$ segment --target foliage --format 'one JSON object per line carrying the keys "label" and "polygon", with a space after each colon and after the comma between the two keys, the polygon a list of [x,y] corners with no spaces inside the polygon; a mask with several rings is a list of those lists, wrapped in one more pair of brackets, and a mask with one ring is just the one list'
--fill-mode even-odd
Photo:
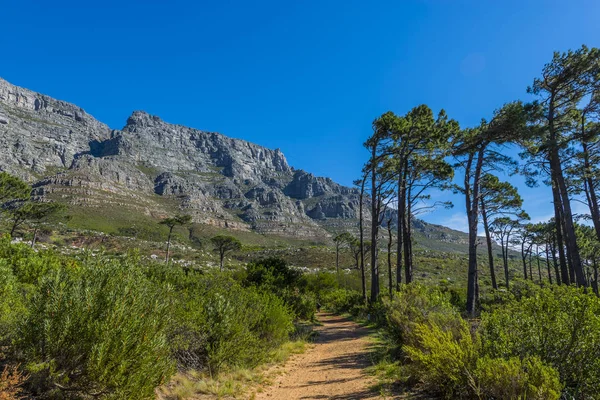
{"label": "foliage", "polygon": [[192,219],[190,215],[181,215],[179,214],[173,217],[169,217],[164,219],[159,222],[161,225],[165,225],[171,229],[171,230],[176,226],[181,226],[190,224]]}
{"label": "foliage", "polygon": [[350,313],[356,316],[362,311],[364,310],[364,302],[361,293],[357,291],[340,288],[331,291],[321,296],[323,305],[330,311],[337,313],[343,313],[345,312]]}
{"label": "foliage", "polygon": [[42,280],[39,292],[33,298],[26,317],[20,325],[17,344],[27,357],[29,370],[40,385],[54,386],[89,394],[94,393],[110,394],[115,397],[133,399],[150,397],[155,387],[164,381],[173,371],[166,334],[170,322],[169,303],[163,299],[165,294],[153,286],[134,265],[104,260],[75,268],[61,268],[46,275]]}
{"label": "foliage", "polygon": [[324,296],[331,291],[336,289],[339,285],[337,276],[329,272],[323,271],[319,271],[318,273],[304,274],[302,278],[304,280],[305,290],[310,293],[314,294],[317,299],[322,300],[323,296]]}
{"label": "foliage", "polygon": [[532,296],[508,302],[482,315],[481,331],[484,345],[483,350],[486,355],[503,358],[536,356],[545,363],[552,366],[559,372],[561,380],[569,392],[577,396],[591,396],[600,392],[600,299],[593,295],[572,287],[560,286],[537,290]]}
{"label": "foliage", "polygon": [[189,225],[193,218],[189,215],[184,215],[178,214],[173,217],[169,217],[164,219],[159,222],[159,224],[167,226],[169,228],[169,232],[167,242],[167,248],[166,252],[165,261],[168,265],[170,257],[170,250],[171,242],[173,231],[176,226],[180,226]]}
{"label": "foliage", "polygon": [[304,319],[312,319],[316,306],[316,301],[314,292],[306,292],[307,281],[300,270],[289,267],[285,261],[276,257],[271,257],[249,263],[246,267],[246,276],[243,281],[244,285],[255,287],[264,292],[277,294],[293,311],[297,318]]}
{"label": "foliage", "polygon": [[300,271],[289,267],[284,260],[275,257],[271,257],[249,263],[246,267],[247,275],[245,279],[245,284],[260,287],[266,287],[270,290],[277,290],[287,288],[294,288],[299,286],[302,275]]}
{"label": "foliage", "polygon": [[457,329],[447,329],[436,322],[422,323],[417,323],[414,328],[414,340],[411,345],[405,345],[403,348],[408,358],[412,361],[420,379],[430,391],[439,393],[449,398],[453,396],[466,396],[472,390],[473,380],[472,372],[476,366],[480,344],[477,336],[472,338],[468,324],[460,318]]}
{"label": "foliage", "polygon": [[387,319],[385,327],[390,339],[396,346],[409,345],[414,344],[415,340],[415,330],[417,325],[429,322],[433,322],[445,328],[456,323],[459,314],[450,302],[450,296],[436,288],[428,287],[415,283],[408,285],[403,285],[401,291],[397,292],[393,298],[384,300],[385,314]]}
{"label": "foliage", "polygon": [[527,357],[523,359],[513,357],[509,359],[483,357],[478,359],[474,374],[477,384],[477,391],[480,397],[498,399],[521,399],[544,400],[559,400],[562,388],[558,372],[553,368],[546,365],[537,357]]}
{"label": "foliage", "polygon": [[11,245],[9,236],[4,236],[0,241],[0,259],[5,260],[7,264],[11,267],[13,273],[19,282],[31,288],[37,286],[42,278],[44,276],[51,271],[61,267],[62,265],[73,264],[73,260],[68,261],[60,257],[55,253],[51,251],[36,252],[29,247],[23,244],[17,244]]}
{"label": "foliage", "polygon": [[199,292],[190,293],[179,302],[180,310],[178,320],[178,347],[176,351],[179,361],[186,369],[192,367],[199,369],[207,368],[212,372],[218,372],[224,368],[241,367],[250,367],[262,362],[270,351],[284,342],[293,328],[292,314],[279,298],[272,294],[243,288],[233,281],[226,278],[209,278],[200,283]]}
{"label": "foliage", "polygon": [[31,187],[21,179],[10,174],[6,172],[0,172],[0,204],[1,204],[16,200],[23,200],[29,198]]}
{"label": "foliage", "polygon": [[6,260],[0,259],[0,347],[8,343],[15,332],[17,321],[21,318],[25,311],[24,300],[19,292],[20,286],[10,267],[7,265]]}
{"label": "foliage", "polygon": [[55,202],[39,202],[28,200],[26,201],[16,201],[6,208],[6,211],[9,215],[11,227],[11,234],[12,236],[17,229],[26,224],[31,224],[37,227],[41,224],[57,218],[66,211],[66,207],[64,204]]}
{"label": "foliage", "polygon": [[242,246],[241,242],[233,236],[223,235],[218,235],[211,238],[211,242],[214,246],[214,250],[219,254],[220,260],[220,267],[223,271],[223,263],[225,255],[230,252],[241,250]]}
{"label": "foliage", "polygon": [[19,395],[22,391],[22,386],[28,377],[22,374],[16,366],[10,366],[6,365],[3,370],[0,374],[0,400],[17,400],[23,398]]}

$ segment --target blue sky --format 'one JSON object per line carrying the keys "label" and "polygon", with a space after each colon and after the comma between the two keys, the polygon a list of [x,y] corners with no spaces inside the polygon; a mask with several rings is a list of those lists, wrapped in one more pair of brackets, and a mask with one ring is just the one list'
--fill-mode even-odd
{"label": "blue sky", "polygon": [[[2,31],[0,38],[0,76],[11,82],[77,104],[114,128],[121,128],[132,110],[142,109],[171,122],[219,132],[273,148],[281,148],[291,165],[349,185],[357,176],[366,157],[362,146],[374,118],[387,110],[401,114],[423,102],[436,111],[443,108],[464,126],[475,125],[505,102],[526,97],[525,90],[555,50],[600,45],[600,4],[597,0],[469,1],[432,0],[410,1],[189,1],[129,0],[93,2],[65,1],[0,0]],[[528,189],[517,179],[526,201],[525,207],[535,220],[551,215],[548,189]],[[462,199],[447,195],[457,203],[453,210],[441,210],[425,216],[426,220],[465,230]]]}

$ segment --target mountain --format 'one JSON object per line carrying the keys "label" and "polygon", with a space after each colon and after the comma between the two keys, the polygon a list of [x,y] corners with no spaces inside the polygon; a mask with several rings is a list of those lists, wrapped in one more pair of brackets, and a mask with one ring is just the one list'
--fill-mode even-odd
{"label": "mountain", "polygon": [[[135,215],[157,219],[179,212],[191,214],[195,222],[231,229],[253,231],[264,234],[316,239],[329,237],[333,231],[356,229],[360,194],[356,188],[345,187],[325,178],[291,167],[282,152],[219,134],[168,123],[143,111],[134,111],[121,130],[111,129],[75,105],[13,85],[0,78],[0,169],[18,175],[33,183],[35,196],[66,202],[84,214],[87,220],[105,218],[124,223]],[[424,242],[431,240],[464,245],[465,234],[419,221],[415,226]]]}
{"label": "mountain", "polygon": [[91,208],[124,207],[133,211],[158,218],[173,213],[175,208],[192,215],[195,221],[234,229],[253,230],[261,233],[311,237],[328,235],[324,228],[341,221],[341,225],[357,217],[359,195],[356,189],[344,187],[327,178],[321,178],[289,166],[282,152],[219,134],[167,123],[142,111],[133,112],[121,130],[115,130],[98,121],[79,107],[11,84],[0,78],[0,168],[34,182],[36,196],[61,199],[73,205]]}

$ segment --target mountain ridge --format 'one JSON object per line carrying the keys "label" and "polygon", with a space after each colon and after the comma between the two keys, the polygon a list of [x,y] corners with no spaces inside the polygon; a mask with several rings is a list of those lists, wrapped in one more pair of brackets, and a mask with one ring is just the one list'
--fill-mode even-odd
{"label": "mountain ridge", "polygon": [[[232,229],[256,231],[263,234],[326,239],[337,231],[356,230],[359,204],[359,190],[341,185],[326,177],[319,177],[289,165],[280,148],[275,150],[240,139],[231,138],[223,134],[166,122],[159,117],[140,110],[132,111],[122,129],[112,129],[76,105],[13,85],[0,77],[0,168],[31,181],[38,197],[58,200],[99,214],[114,212],[119,207],[156,219],[178,212],[191,214],[195,222]],[[445,228],[445,235],[432,235],[450,242],[463,244],[463,234]],[[437,225],[423,222],[430,232],[423,229],[423,239],[431,235],[431,229]],[[370,219],[367,206],[364,215]]]}
{"label": "mountain ridge", "polygon": [[291,167],[280,149],[273,150],[241,139],[234,139],[217,132],[209,132],[163,121],[160,117],[141,111],[133,111],[122,129],[111,129],[76,105],[16,86],[0,78],[0,108],[2,136],[0,168],[21,176],[34,183],[37,195],[41,197],[52,195],[72,203],[91,206],[99,201],[112,202],[122,206],[129,202],[117,197],[129,197],[140,200],[142,204],[131,203],[127,206],[150,215],[167,214],[175,210],[161,209],[154,195],[178,199],[177,210],[190,213],[196,221],[239,229],[251,229],[263,233],[289,234],[293,236],[328,236],[327,231],[317,221],[329,218],[355,218],[358,195],[356,189],[344,187],[327,178],[321,177]]}

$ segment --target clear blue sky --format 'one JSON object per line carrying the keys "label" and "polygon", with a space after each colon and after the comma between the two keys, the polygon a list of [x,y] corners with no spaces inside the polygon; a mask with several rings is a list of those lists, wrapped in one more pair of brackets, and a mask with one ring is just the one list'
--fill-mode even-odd
{"label": "clear blue sky", "polygon": [[[596,0],[474,1],[429,0],[413,1],[180,1],[144,0],[66,1],[0,0],[0,76],[11,82],[77,104],[114,128],[121,128],[132,111],[140,108],[171,122],[219,132],[273,148],[281,148],[291,165],[350,184],[358,175],[365,156],[361,145],[370,132],[371,120],[388,109],[401,114],[424,102],[435,110],[443,108],[464,126],[473,125],[505,102],[525,97],[525,90],[555,50],[600,45],[600,2]],[[532,217],[539,219],[551,214],[547,191],[523,191]],[[458,198],[454,209],[429,214],[425,219],[464,229],[463,204]]]}

